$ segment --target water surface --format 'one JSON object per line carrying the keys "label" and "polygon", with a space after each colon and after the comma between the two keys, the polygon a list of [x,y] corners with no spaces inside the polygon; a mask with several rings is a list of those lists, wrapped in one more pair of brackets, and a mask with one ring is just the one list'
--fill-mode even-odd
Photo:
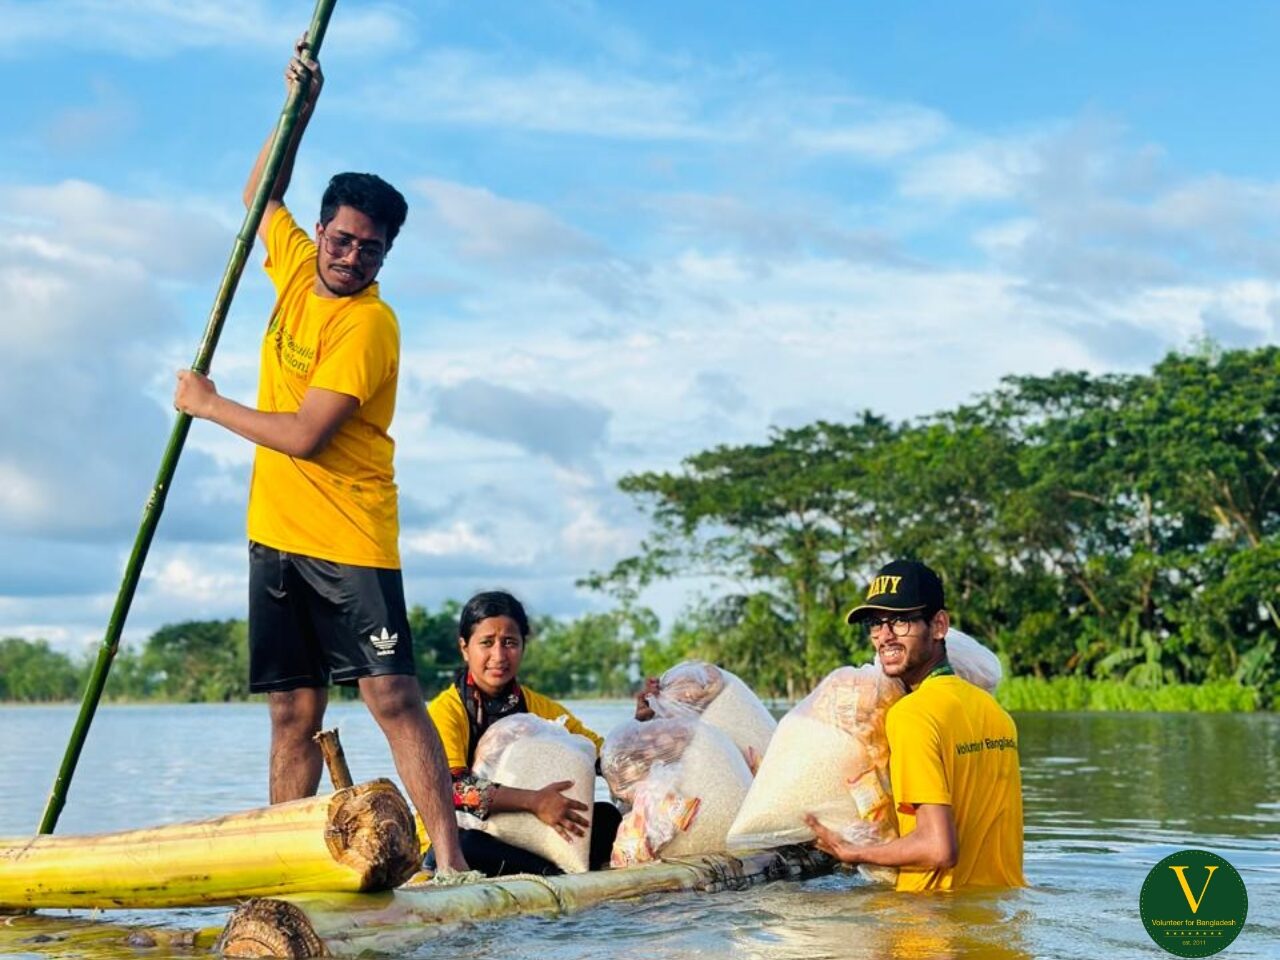
{"label": "water surface", "polygon": [[[1222,958],[1280,958],[1280,715],[1018,714],[1026,811],[1026,868],[1030,889],[909,897],[842,875],[713,895],[666,895],[602,906],[564,919],[523,918],[444,932],[417,950],[415,957],[575,960],[579,958],[778,958],[782,960],[837,958],[1018,958],[1104,957],[1113,960],[1165,957],[1140,926],[1137,892],[1153,864],[1185,846],[1214,850],[1238,868],[1249,892],[1249,918]],[[94,724],[57,830],[61,834],[123,829],[221,814],[266,802],[267,717],[263,704],[103,707]],[[0,707],[0,836],[34,832],[74,719],[74,707]],[[391,760],[378,731],[359,704],[335,704],[331,709],[356,780],[392,775]],[[221,924],[227,910],[111,913],[122,922],[201,927]],[[162,957],[159,951],[85,950],[77,954],[0,937],[5,956]],[[602,733],[629,714],[629,703],[574,704],[582,720]]]}

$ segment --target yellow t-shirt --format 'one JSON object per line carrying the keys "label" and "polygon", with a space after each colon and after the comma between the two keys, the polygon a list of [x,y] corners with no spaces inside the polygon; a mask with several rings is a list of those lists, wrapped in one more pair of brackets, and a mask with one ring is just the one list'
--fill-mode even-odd
{"label": "yellow t-shirt", "polygon": [[915,807],[921,804],[949,804],[953,810],[958,842],[957,864],[949,870],[900,869],[897,889],[911,891],[956,889],[965,886],[1023,886],[1023,814],[1016,726],[1007,712],[985,691],[952,674],[928,677],[919,687],[893,705],[886,716],[886,729],[890,750],[890,774],[901,836],[906,836],[916,828]]}
{"label": "yellow t-shirt", "polygon": [[279,208],[268,223],[266,270],[277,290],[277,301],[262,344],[258,409],[270,412],[297,412],[308,388],[317,387],[353,396],[361,404],[314,459],[302,460],[259,446],[256,451],[250,488],[247,525],[250,539],[279,550],[354,565],[394,569],[399,568],[397,491],[393,467],[394,443],[388,432],[394,414],[399,366],[399,327],[393,311],[379,298],[376,283],[345,299],[315,295],[316,246],[284,207]]}
{"label": "yellow t-shirt", "polygon": [[[441,738],[449,770],[469,769],[471,765],[468,755],[470,736],[468,717],[456,686],[450,685],[428,704],[427,710]],[[569,732],[585,736],[595,744],[598,754],[603,745],[603,738],[584,726],[574,715],[557,702],[521,685],[529,713],[547,720],[555,720],[564,715],[567,719],[565,726]],[[549,782],[555,779],[553,771],[549,771]]]}

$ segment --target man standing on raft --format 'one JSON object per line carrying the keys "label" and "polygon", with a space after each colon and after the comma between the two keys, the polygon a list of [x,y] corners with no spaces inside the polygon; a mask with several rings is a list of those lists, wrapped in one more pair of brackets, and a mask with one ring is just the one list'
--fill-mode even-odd
{"label": "man standing on raft", "polygon": [[[250,581],[249,627],[251,691],[267,693],[271,719],[270,799],[274,803],[316,794],[323,760],[312,737],[322,727],[329,681],[356,686],[387,738],[398,771],[430,837],[441,870],[466,870],[452,807],[452,785],[437,732],[428,719],[416,676],[398,554],[398,505],[389,428],[394,411],[399,368],[399,327],[393,311],[381,300],[375,279],[408,212],[404,196],[376,175],[352,173],[334,175],[325,193],[313,241],[283,205],[297,149],[324,81],[318,63],[310,59],[304,35],[284,75],[290,91],[308,78],[307,96],[258,228],[277,298],[262,346],[258,404],[254,409],[218,395],[213,381],[190,370],[179,371],[174,403],[180,411],[218,424],[257,444],[249,497]],[[248,179],[243,200],[250,206],[271,146],[269,137]]]}
{"label": "man standing on raft", "polygon": [[899,559],[884,566],[873,579],[864,602],[848,614],[848,623],[863,625],[886,675],[902,680],[908,692],[889,709],[886,720],[892,794],[896,807],[900,838],[878,845],[853,845],[810,815],[806,820],[817,836],[817,846],[844,862],[899,867],[898,891],[950,890],[966,886],[1023,886],[1023,816],[1017,735],[1013,719],[988,692],[955,675],[948,662],[945,640],[950,625],[941,578],[924,563]]}

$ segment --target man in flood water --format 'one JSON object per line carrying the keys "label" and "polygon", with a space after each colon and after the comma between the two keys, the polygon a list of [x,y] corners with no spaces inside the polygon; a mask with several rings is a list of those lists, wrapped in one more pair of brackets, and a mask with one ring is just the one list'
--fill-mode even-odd
{"label": "man in flood water", "polygon": [[898,891],[949,890],[967,886],[1023,886],[1023,815],[1016,725],[988,692],[956,676],[948,663],[945,639],[950,624],[940,577],[924,563],[898,559],[884,566],[872,580],[864,602],[848,614],[848,623],[863,625],[887,675],[901,680],[909,692],[889,709],[885,723],[890,752],[890,775],[900,838],[880,845],[850,844],[811,815],[806,819],[817,836],[817,846],[844,862],[898,867]]}
{"label": "man in flood water", "polygon": [[[404,197],[382,178],[361,172],[334,175],[324,194],[313,239],[298,225],[283,202],[301,136],[324,81],[303,37],[285,73],[289,93],[306,80],[308,94],[258,229],[277,298],[262,345],[258,402],[253,408],[220,396],[211,380],[192,371],[179,371],[174,403],[180,411],[218,424],[257,444],[249,495],[250,583],[249,627],[251,691],[267,693],[271,720],[270,797],[273,803],[315,794],[323,761],[312,736],[322,727],[330,681],[356,686],[389,742],[397,770],[426,827],[442,871],[465,870],[452,805],[452,787],[438,734],[427,717],[417,679],[400,569],[398,503],[389,430],[395,406],[399,363],[399,328],[395,314],[380,298],[376,278],[408,211]],[[268,138],[247,181],[243,201],[250,206],[271,147]]]}

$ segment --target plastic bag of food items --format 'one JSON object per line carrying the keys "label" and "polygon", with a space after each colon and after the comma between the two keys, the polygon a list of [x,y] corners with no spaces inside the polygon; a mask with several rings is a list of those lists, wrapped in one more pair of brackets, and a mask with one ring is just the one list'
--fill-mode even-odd
{"label": "plastic bag of food items", "polygon": [[701,804],[700,798],[683,796],[679,788],[680,767],[659,762],[652,766],[647,777],[634,785],[630,809],[622,818],[611,855],[611,867],[622,867],[657,859],[658,853],[680,833],[689,830]]}
{"label": "plastic bag of food items", "polygon": [[658,717],[678,716],[691,710],[704,721],[726,733],[740,749],[754,774],[778,725],[761,701],[749,687],[730,671],[702,661],[685,661],[671,668],[659,678],[659,694],[650,698],[650,704]]}
{"label": "plastic bag of food items", "polygon": [[630,806],[620,826],[611,860],[614,867],[646,862],[661,856],[682,856],[724,851],[726,835],[751,784],[751,774],[738,747],[721,731],[693,716],[656,718],[647,722],[628,720],[609,733],[601,757],[601,768],[614,796]]}
{"label": "plastic bag of food items", "polygon": [[[581,815],[590,822],[594,792],[596,748],[587,738],[569,732],[563,725],[529,714],[516,714],[496,721],[478,741],[472,769],[477,775],[505,786],[537,791],[556,781],[571,780],[573,784],[564,793],[587,806]],[[589,830],[569,841],[531,812],[494,812],[484,821],[469,817],[467,823],[519,848],[542,856],[568,873],[587,872],[589,864]]]}
{"label": "plastic bag of food items", "polygon": [[809,813],[853,843],[885,842],[897,836],[889,783],[885,714],[904,692],[902,685],[874,664],[836,669],[782,719],[742,807],[729,832],[728,845],[731,852],[808,842],[815,838],[804,817]]}

